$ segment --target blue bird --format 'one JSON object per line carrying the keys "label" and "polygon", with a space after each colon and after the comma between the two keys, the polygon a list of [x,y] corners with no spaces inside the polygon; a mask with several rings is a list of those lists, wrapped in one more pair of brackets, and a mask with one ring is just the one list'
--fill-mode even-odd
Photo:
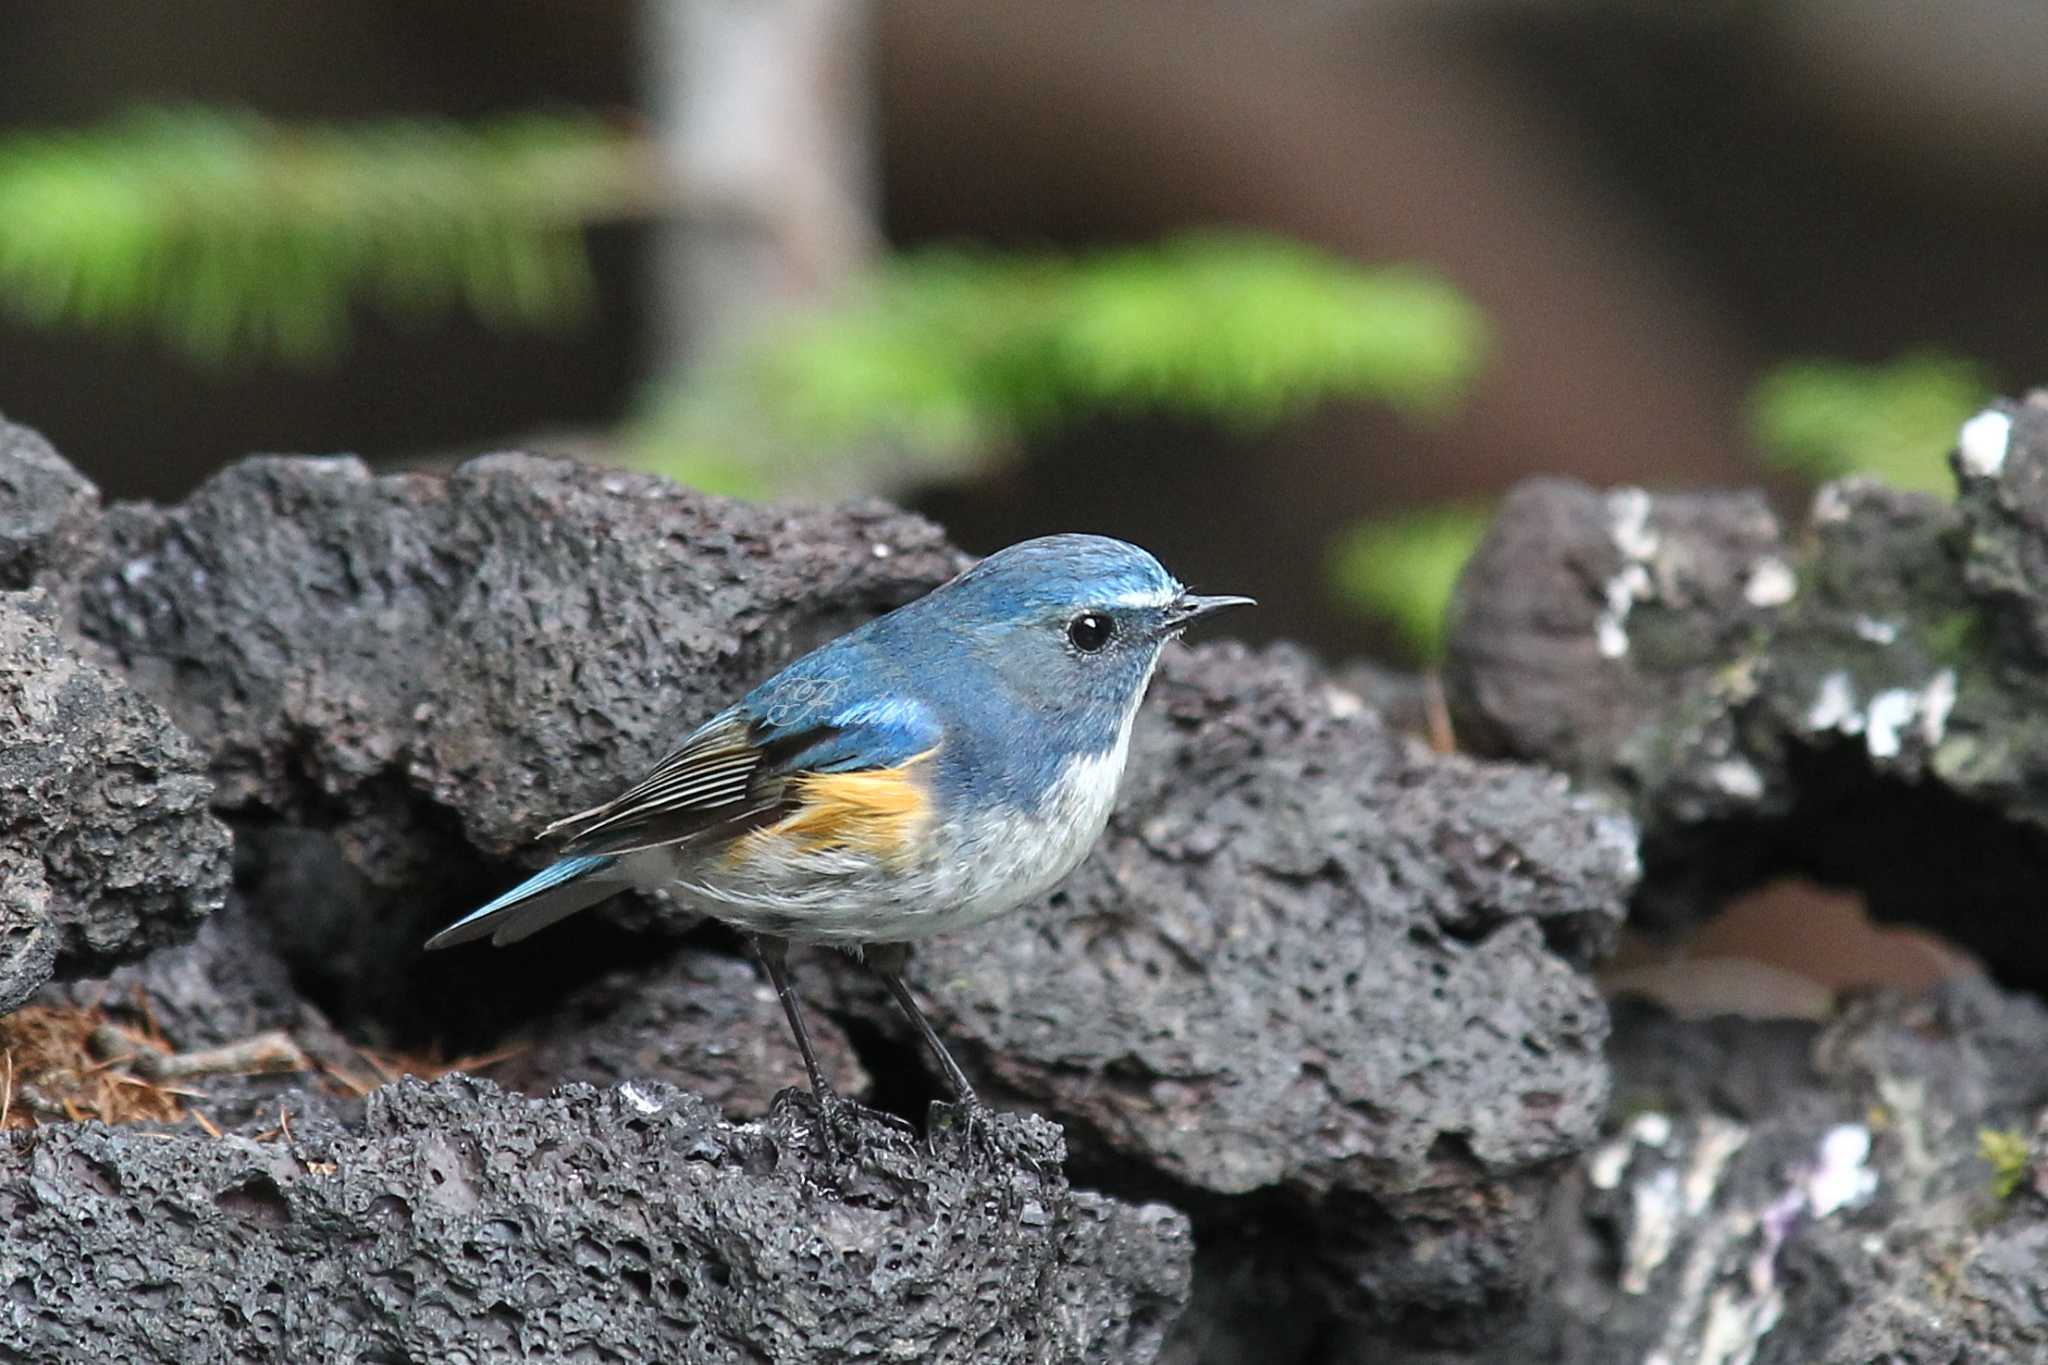
{"label": "blue bird", "polygon": [[684,738],[641,779],[612,800],[554,822],[542,835],[565,837],[559,861],[431,938],[432,949],[485,938],[509,944],[627,888],[667,889],[693,908],[748,933],[781,1002],[821,1108],[842,1106],[819,1068],[785,962],[790,941],[838,946],[862,955],[918,1030],[967,1110],[981,1110],[974,1088],[924,1016],[900,975],[912,941],[977,925],[1044,894],[1077,866],[1105,827],[1126,760],[1135,714],[1164,645],[1198,619],[1251,598],[1192,595],[1147,552],[1115,539],[1071,533],[1025,541],[990,556],[935,590],[801,657]]}

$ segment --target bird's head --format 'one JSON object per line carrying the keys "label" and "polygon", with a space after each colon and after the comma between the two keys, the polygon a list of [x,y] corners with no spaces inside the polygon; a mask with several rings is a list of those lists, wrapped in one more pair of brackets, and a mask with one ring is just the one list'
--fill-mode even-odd
{"label": "bird's head", "polygon": [[1149,553],[1123,541],[1094,535],[1064,534],[1024,541],[989,556],[932,595],[965,648],[972,649],[1024,694],[1040,698],[1049,713],[1093,717],[1116,729],[1139,700],[1163,646],[1197,621],[1227,607],[1253,603],[1241,596],[1202,596],[1191,593]]}

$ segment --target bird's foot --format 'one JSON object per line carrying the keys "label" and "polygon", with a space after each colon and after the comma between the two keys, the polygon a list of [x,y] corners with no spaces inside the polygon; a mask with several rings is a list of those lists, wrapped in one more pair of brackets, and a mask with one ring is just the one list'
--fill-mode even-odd
{"label": "bird's foot", "polygon": [[773,1102],[777,1110],[811,1111],[831,1150],[839,1155],[857,1155],[876,1144],[876,1133],[879,1128],[883,1143],[910,1143],[917,1136],[912,1126],[899,1116],[851,1100],[831,1090],[815,1091],[791,1087],[779,1093]]}
{"label": "bird's foot", "polygon": [[913,1141],[916,1135],[914,1127],[900,1116],[859,1103],[828,1090],[816,1097],[825,1129],[839,1151],[850,1154],[859,1152],[863,1146],[863,1131],[879,1127],[887,1134],[886,1140]]}
{"label": "bird's foot", "polygon": [[933,1101],[929,1107],[927,1121],[927,1146],[934,1156],[943,1156],[957,1151],[973,1164],[989,1164],[1021,1158],[1037,1165],[1029,1153],[1016,1152],[999,1122],[997,1112],[972,1095],[957,1102]]}

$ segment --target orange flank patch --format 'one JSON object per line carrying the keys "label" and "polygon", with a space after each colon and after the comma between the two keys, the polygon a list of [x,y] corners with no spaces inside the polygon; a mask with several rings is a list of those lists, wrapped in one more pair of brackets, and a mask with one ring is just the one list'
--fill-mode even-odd
{"label": "orange flank patch", "polygon": [[735,862],[762,850],[752,846],[756,840],[783,840],[804,852],[847,848],[894,860],[907,859],[916,836],[929,813],[927,794],[910,770],[937,751],[933,748],[894,768],[838,773],[809,773],[795,778],[792,784],[797,806],[792,814],[740,841],[734,849]]}

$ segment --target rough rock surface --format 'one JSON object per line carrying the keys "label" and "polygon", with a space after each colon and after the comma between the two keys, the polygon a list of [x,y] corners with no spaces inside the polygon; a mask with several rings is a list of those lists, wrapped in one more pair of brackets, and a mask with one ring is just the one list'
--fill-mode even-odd
{"label": "rough rock surface", "polygon": [[[1323,1362],[1459,1365],[1510,1359],[1524,1365],[1634,1365],[1647,1361],[1817,1365],[2016,1365],[2048,1359],[2048,1305],[2039,1288],[2048,1239],[2048,1072],[2048,1014],[2036,1002],[1966,979],[1918,1000],[1866,1000],[1827,1025],[1739,1021],[1679,1022],[1648,1007],[1619,1009],[1616,1020],[1617,1104],[1609,1136],[1556,1187],[1545,1231],[1532,1248],[1546,1270],[1527,1320],[1480,1351],[1421,1351],[1362,1335],[1323,1346]],[[2006,1135],[2025,1156],[2005,1194],[1981,1151],[1984,1132]]]}
{"label": "rough rock surface", "polygon": [[[236,891],[193,941],[41,997],[147,1011],[181,1050],[279,1028],[345,1070],[353,1042],[531,1043],[500,1074],[538,1092],[565,1078],[605,1082],[532,1099],[462,1078],[387,1086],[358,1103],[315,1075],[193,1081],[227,1138],[59,1123],[0,1138],[0,1356],[40,1359],[975,1359],[1475,1365],[1478,1361],[1864,1365],[2048,1359],[2040,1264],[2048,1242],[2048,1012],[1978,981],[1855,1007],[1828,1024],[1681,1023],[1631,1007],[1613,1037],[1585,970],[1609,944],[1637,872],[1629,804],[1647,824],[1657,906],[1690,914],[1714,888],[1783,866],[1838,875],[1974,944],[2011,978],[2048,942],[2032,904],[2048,859],[2048,733],[2037,729],[2048,660],[2048,407],[2002,406],[1964,431],[1958,504],[1844,483],[1790,539],[1755,498],[1524,489],[1466,579],[1451,688],[1465,742],[1544,758],[1608,800],[1526,767],[1435,756],[1384,727],[1349,680],[1285,649],[1173,652],[1147,705],[1122,804],[1101,849],[1062,892],[980,933],[927,945],[911,970],[939,1025],[991,1097],[1052,1118],[1000,1117],[990,1145],[939,1123],[934,1152],[871,1120],[834,1149],[807,1103],[770,1096],[798,1073],[775,1006],[727,939],[642,907],[583,919],[507,951],[414,957],[419,931],[501,885],[535,823],[607,790],[687,724],[807,644],[935,583],[960,561],[926,524],[876,507],[804,513],[731,506],[635,477],[497,456],[442,478],[372,478],[351,461],[258,460],[226,472],[181,507],[111,510],[33,436],[0,425],[0,661],[0,686],[81,688],[55,712],[170,753],[181,741],[144,693],[191,732],[181,785],[122,765],[57,765],[0,792],[112,801],[76,829],[171,816],[198,843],[207,769],[236,838]],[[827,954],[801,968],[830,1066],[910,1113],[918,1051],[862,972]],[[138,903],[131,858],[179,846],[150,830],[75,864],[76,903],[133,920],[108,940],[135,947],[189,933],[197,900]],[[71,889],[46,871],[64,833],[3,826],[0,877],[30,848],[52,916]],[[1979,1130],[1996,1132],[2014,1192],[1994,1195]],[[737,1126],[663,1078],[765,1117]]]}
{"label": "rough rock surface", "polygon": [[[595,981],[525,1028],[532,1040],[490,1071],[494,1081],[537,1094],[568,1081],[605,1087],[636,1079],[653,1079],[703,1096],[730,1117],[753,1117],[767,1112],[778,1091],[807,1086],[806,1074],[775,995],[754,963],[721,953],[687,947],[654,968],[616,972]],[[806,1017],[821,1066],[840,1093],[857,1097],[868,1092],[870,1079],[840,1027],[821,1011],[809,1010]]]}
{"label": "rough rock surface", "polygon": [[[723,503],[647,478],[500,455],[442,477],[372,477],[353,460],[255,459],[226,470],[179,507],[115,507],[90,532],[75,625],[163,703],[210,753],[217,806],[236,823],[241,886],[287,960],[344,1017],[403,1019],[414,1037],[470,1027],[449,1050],[474,1051],[538,1021],[548,1037],[515,1077],[525,1086],[667,1064],[754,1109],[788,1070],[780,1029],[744,968],[683,957],[639,994],[613,975],[678,927],[631,914],[586,919],[508,951],[416,956],[421,932],[499,886],[538,822],[608,793],[683,728],[804,647],[934,584],[962,562],[929,525],[876,506],[802,513]],[[1592,1139],[1604,1089],[1604,1012],[1583,971],[1611,939],[1636,872],[1629,824],[1542,774],[1437,758],[1385,731],[1353,693],[1302,657],[1204,648],[1164,670],[1113,835],[1068,891],[975,940],[936,946],[915,970],[951,1039],[1010,1098],[1071,1124],[1097,1167],[1138,1167],[1180,1197],[1311,1226],[1303,1257],[1342,1310],[1449,1318],[1511,1295],[1527,1276],[1514,1251],[1531,1224],[1545,1167]],[[626,1042],[663,1023],[765,1051],[725,1070],[672,1046],[666,1061]]]}
{"label": "rough rock surface", "polygon": [[[385,1016],[407,999],[429,1009],[489,993],[482,967],[422,963],[414,949],[427,932],[496,890],[545,853],[529,841],[548,820],[603,798],[750,682],[800,651],[936,584],[963,562],[929,523],[874,503],[806,512],[711,499],[657,479],[516,454],[476,459],[449,476],[373,476],[355,459],[254,458],[227,469],[178,506],[118,505],[93,529],[73,620],[89,644],[110,656],[207,751],[217,809],[237,826],[240,875],[277,921],[287,956],[316,976],[335,1008]],[[561,973],[564,990],[607,965],[595,947]],[[614,924],[633,916],[634,901],[624,897],[605,913]],[[532,952],[554,958],[578,940],[556,940]]]}
{"label": "rough rock surface", "polygon": [[[698,495],[662,480],[517,454],[474,459],[449,476],[374,476],[356,459],[253,458],[227,469],[175,508],[124,504],[106,514],[101,553],[86,582],[80,620],[211,754],[219,807],[347,830],[351,861],[379,884],[414,883],[449,831],[494,854],[521,850],[546,820],[612,794],[630,764],[648,761],[779,661],[931,586],[962,563],[931,524],[873,503],[815,512],[751,506]],[[419,829],[421,807],[437,812],[444,829]]]}
{"label": "rough rock surface", "polygon": [[1002,1119],[997,1134],[1006,1155],[977,1158],[963,1147],[932,1156],[876,1123],[851,1130],[853,1153],[836,1150],[806,1106],[784,1105],[761,1125],[731,1126],[699,1098],[654,1085],[602,1092],[578,1086],[548,1101],[509,1096],[486,1083],[450,1078],[430,1086],[407,1081],[374,1094],[360,1130],[313,1121],[284,1142],[146,1136],[87,1124],[48,1129],[0,1147],[0,1199],[9,1233],[0,1246],[0,1343],[18,1358],[166,1360],[768,1360],[1148,1361],[1187,1292],[1189,1229],[1181,1214],[1070,1191],[1061,1177],[1058,1131],[1038,1119]]}
{"label": "rough rock surface", "polygon": [[351,1091],[366,1089],[381,1079],[379,1071],[298,988],[266,925],[232,892],[225,908],[207,918],[191,941],[156,951],[101,978],[80,978],[48,986],[35,997],[39,1005],[87,1010],[127,1031],[114,1058],[130,1056],[120,1069],[132,1073],[137,1036],[158,1038],[167,1052],[185,1055],[235,1047],[261,1035],[283,1032],[308,1064],[307,1071],[250,1069],[248,1063],[222,1064],[172,1078],[183,1109],[200,1113],[221,1130],[255,1132],[277,1127],[281,1107],[295,1123],[309,1115],[355,1116],[359,1108]]}
{"label": "rough rock surface", "polygon": [[1299,653],[1215,645],[1169,656],[1146,706],[1119,810],[1101,848],[1053,898],[983,930],[921,945],[911,975],[962,1063],[1018,1103],[1059,1116],[1087,1160],[1137,1165],[1180,1186],[1179,1199],[1241,1223],[1251,1204],[1290,1227],[1288,1254],[1322,1280],[1343,1309],[1453,1319],[1516,1289],[1526,1272],[1517,1253],[1548,1164],[1580,1150],[1596,1133],[1606,1093],[1606,1012],[1582,968],[1610,945],[1635,875],[1633,828],[1601,802],[1572,797],[1556,776],[1436,755],[1388,730]]}
{"label": "rough rock surface", "polygon": [[1446,684],[1461,741],[1483,750],[1542,760],[1627,798],[1643,826],[1647,908],[1667,918],[1699,914],[1730,888],[1785,870],[1866,887],[1877,914],[1914,919],[1952,933],[2014,979],[2043,980],[2048,923],[2009,894],[2048,875],[2048,682],[2048,400],[1998,404],[1966,426],[1956,460],[1961,493],[1954,503],[1851,479],[1821,489],[1804,532],[1787,538],[1754,495],[1654,496],[1541,480],[1516,490],[1464,576],[1454,619]]}
{"label": "rough rock surface", "polygon": [[68,602],[75,589],[77,576],[93,544],[100,504],[96,489],[35,432],[0,419],[0,591],[19,591],[39,586]]}
{"label": "rough rock surface", "polygon": [[[188,936],[225,895],[230,869],[228,831],[209,813],[203,754],[173,727],[160,708],[121,679],[76,655],[59,636],[56,608],[40,588],[0,594],[0,855],[0,1012],[19,1005],[58,970],[71,974],[100,968]],[[7,515],[0,513],[0,558],[28,543],[26,537],[8,540]],[[23,549],[10,563],[23,568],[30,554]]]}

